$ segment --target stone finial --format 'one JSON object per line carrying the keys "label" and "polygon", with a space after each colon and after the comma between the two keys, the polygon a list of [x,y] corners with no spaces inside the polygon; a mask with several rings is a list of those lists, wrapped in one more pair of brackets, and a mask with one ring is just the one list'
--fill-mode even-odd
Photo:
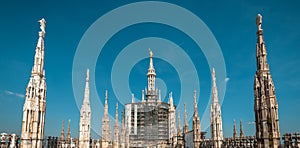
{"label": "stone finial", "polygon": [[194,108],[197,108],[197,93],[195,89],[194,92]]}
{"label": "stone finial", "polygon": [[86,76],[86,81],[89,81],[89,69],[87,69]]}
{"label": "stone finial", "polygon": [[106,90],[105,95],[105,104],[107,104],[108,98],[108,90]]}
{"label": "stone finial", "polygon": [[153,53],[151,49],[149,47],[149,55],[151,59],[153,57]]}
{"label": "stone finial", "polygon": [[258,14],[256,20],[256,24],[258,28],[258,30],[262,30],[261,26],[262,22],[262,15],[260,14]]}
{"label": "stone finial", "polygon": [[37,22],[41,23],[40,24],[40,28],[43,33],[45,33],[46,22],[44,18],[43,18]]}

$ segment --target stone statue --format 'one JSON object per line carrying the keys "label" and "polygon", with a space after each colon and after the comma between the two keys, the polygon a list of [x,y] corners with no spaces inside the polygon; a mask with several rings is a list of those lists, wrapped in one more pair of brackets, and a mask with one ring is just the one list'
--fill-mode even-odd
{"label": "stone statue", "polygon": [[7,138],[7,133],[1,133],[1,137],[0,140],[1,138],[1,143],[5,143]]}
{"label": "stone statue", "polygon": [[261,27],[262,22],[262,18],[261,14],[258,14],[257,18],[256,19],[256,25],[258,26],[258,30],[262,30]]}
{"label": "stone statue", "polygon": [[17,136],[16,134],[11,134],[10,137],[11,137],[10,144],[9,148],[16,148]]}
{"label": "stone statue", "polygon": [[44,18],[43,18],[37,22],[41,23],[40,24],[40,28],[43,33],[45,33],[46,22]]}
{"label": "stone statue", "polygon": [[150,57],[153,57],[153,53],[151,49],[149,47],[149,51]]}

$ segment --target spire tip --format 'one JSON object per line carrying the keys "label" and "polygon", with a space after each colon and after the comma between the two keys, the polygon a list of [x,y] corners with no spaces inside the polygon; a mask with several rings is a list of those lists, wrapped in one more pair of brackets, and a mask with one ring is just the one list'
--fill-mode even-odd
{"label": "spire tip", "polygon": [[89,69],[87,69],[86,74],[86,81],[89,81]]}
{"label": "spire tip", "polygon": [[149,53],[151,59],[153,57],[153,53],[151,49],[149,47]]}
{"label": "spire tip", "polygon": [[260,14],[258,14],[256,20],[256,24],[258,28],[258,30],[262,30],[261,26],[262,22],[262,15]]}

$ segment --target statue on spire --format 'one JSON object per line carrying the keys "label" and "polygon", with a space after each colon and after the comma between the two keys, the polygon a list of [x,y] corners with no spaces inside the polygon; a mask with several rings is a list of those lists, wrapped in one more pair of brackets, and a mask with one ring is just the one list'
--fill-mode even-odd
{"label": "statue on spire", "polygon": [[108,100],[108,90],[106,90],[105,93],[105,104],[107,104]]}
{"label": "statue on spire", "polygon": [[256,25],[258,26],[258,30],[262,30],[261,26],[262,22],[262,18],[261,14],[258,14],[256,20]]}
{"label": "statue on spire", "polygon": [[87,69],[87,70],[86,74],[87,72],[86,77],[86,81],[89,81],[89,69]]}
{"label": "statue on spire", "polygon": [[47,33],[45,32],[46,22],[44,18],[43,18],[37,22],[41,23],[40,24],[40,28],[43,33]]}
{"label": "statue on spire", "polygon": [[151,49],[149,47],[149,53],[151,59],[153,57],[153,53]]}

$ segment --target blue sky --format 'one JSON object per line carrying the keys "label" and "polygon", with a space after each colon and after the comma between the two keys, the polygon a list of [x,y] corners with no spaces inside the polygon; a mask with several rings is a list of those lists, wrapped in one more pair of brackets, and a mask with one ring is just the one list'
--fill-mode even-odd
{"label": "blue sky", "polygon": [[[95,21],[114,9],[127,4],[142,1],[93,1],[83,2],[78,0],[72,1],[65,1],[56,2],[50,1],[0,1],[0,9],[1,22],[0,27],[1,72],[0,83],[0,107],[1,115],[0,132],[12,132],[20,134],[25,90],[30,75],[39,28],[38,20],[43,17],[47,20],[45,43],[45,64],[47,87],[47,106],[45,135],[59,136],[62,120],[71,120],[72,137],[78,137],[79,113],[74,94],[78,93],[79,99],[83,98],[85,71],[80,71],[81,79],[74,79],[81,89],[73,89],[72,81],[73,61],[78,46],[84,34]],[[192,0],[187,2],[177,1],[165,1],[182,7],[199,17],[207,26],[213,34],[221,49],[225,61],[227,86],[222,109],[224,136],[228,137],[232,136],[233,120],[243,119],[245,134],[254,135],[254,114],[253,81],[256,68],[255,54],[256,34],[255,19],[258,13],[262,13],[264,34],[268,55],[268,60],[275,85],[279,109],[280,129],[282,134],[289,132],[299,131],[299,115],[300,99],[298,95],[300,84],[299,67],[300,61],[299,57],[300,37],[299,31],[300,19],[299,1],[230,1],[210,1]],[[115,113],[116,91],[123,91],[119,89],[113,90],[112,80],[113,64],[122,51],[127,48],[138,50],[126,56],[128,61],[133,60],[134,64],[129,71],[129,77],[125,80],[130,87],[130,91],[135,93],[136,98],[140,100],[141,90],[147,86],[146,74],[148,66],[148,48],[154,48],[154,55],[168,55],[169,57],[153,58],[158,79],[157,84],[162,91],[162,96],[166,96],[172,90],[176,105],[181,101],[191,103],[194,89],[198,90],[199,112],[201,116],[205,112],[210,97],[211,89],[211,80],[209,63],[201,49],[190,37],[174,27],[152,22],[136,24],[125,28],[113,35],[103,47],[98,57],[95,67],[86,67],[82,65],[75,65],[82,69],[91,68],[94,73],[94,80],[97,91],[93,95],[100,95],[100,102],[104,102],[104,93],[107,88],[109,92],[110,103],[109,112],[112,117]],[[185,61],[184,56],[178,57],[175,53],[180,54],[183,50],[189,57],[197,72],[197,77],[200,84],[200,89],[193,83],[189,83],[192,79],[188,73],[194,71],[184,64],[183,69],[188,74],[178,73],[178,67],[173,67],[172,63],[166,59],[170,58],[180,63]],[[135,49],[139,45],[129,46],[141,39],[152,38],[166,39],[174,44],[157,41],[157,45],[148,44],[142,40],[147,46],[140,49]],[[119,102],[131,100],[129,91],[123,98],[118,98]],[[180,90],[187,89],[191,94],[182,98]],[[98,116],[94,123],[99,123],[102,112],[91,113]],[[218,85],[224,83],[226,79],[218,79],[218,69],[216,69]],[[144,53],[144,59],[134,59],[138,53]],[[170,15],[172,19],[180,21],[180,17]],[[192,116],[192,108],[188,107],[188,115]],[[102,124],[94,124],[96,130],[100,128]],[[166,48],[166,50],[156,49],[156,47]],[[198,25],[191,28],[197,30]],[[95,131],[93,137],[98,138]],[[116,79],[116,85],[121,80]],[[123,109],[122,104],[118,107]],[[99,106],[99,110],[104,109]]]}

